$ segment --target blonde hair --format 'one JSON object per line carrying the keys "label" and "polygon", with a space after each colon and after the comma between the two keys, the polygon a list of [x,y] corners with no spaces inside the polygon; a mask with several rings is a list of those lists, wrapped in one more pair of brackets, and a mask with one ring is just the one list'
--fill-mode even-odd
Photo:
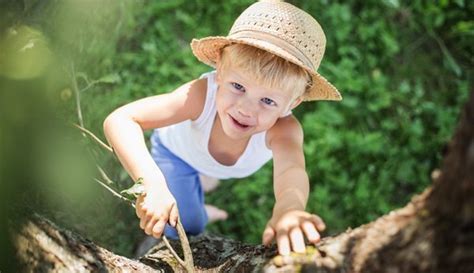
{"label": "blonde hair", "polygon": [[229,66],[239,68],[247,76],[254,78],[257,84],[263,85],[269,88],[282,90],[286,92],[293,92],[292,96],[293,100],[299,97],[306,91],[309,86],[311,77],[303,68],[269,52],[255,47],[243,44],[232,44],[224,48],[221,52],[221,57],[217,65],[217,73],[224,73]]}

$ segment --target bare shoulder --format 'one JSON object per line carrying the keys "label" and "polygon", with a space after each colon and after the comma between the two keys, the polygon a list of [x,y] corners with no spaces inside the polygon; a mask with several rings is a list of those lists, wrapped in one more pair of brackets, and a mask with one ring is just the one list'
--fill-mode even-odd
{"label": "bare shoulder", "polygon": [[207,85],[207,81],[206,77],[201,79],[197,79],[189,82],[183,85],[173,92],[179,93],[176,95],[186,96],[186,104],[185,106],[190,115],[191,119],[194,120],[198,118],[202,112],[204,107],[206,96]]}
{"label": "bare shoulder", "polygon": [[201,113],[203,109],[206,95],[207,83],[206,79],[194,79],[180,86],[172,92],[161,94],[140,99],[127,104],[115,110],[110,116],[115,119],[120,118],[131,119],[142,127],[143,130],[158,128],[181,122],[185,120],[196,119]]}
{"label": "bare shoulder", "polygon": [[292,115],[285,117],[278,120],[273,127],[268,130],[266,137],[266,143],[268,148],[272,149],[279,145],[284,143],[289,144],[298,145],[302,145],[303,141],[303,130],[301,125],[297,119]]}

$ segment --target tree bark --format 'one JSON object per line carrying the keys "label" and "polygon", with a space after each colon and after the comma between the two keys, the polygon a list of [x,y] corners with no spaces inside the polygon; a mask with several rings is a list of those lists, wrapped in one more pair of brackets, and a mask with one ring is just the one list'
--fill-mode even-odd
{"label": "tree bark", "polygon": [[132,272],[156,272],[152,268],[142,263],[122,257],[96,245],[92,242],[81,237],[69,231],[57,227],[52,222],[37,214],[33,214],[22,224],[19,230],[12,231],[13,237],[13,242],[16,249],[18,262],[22,272]]}
{"label": "tree bark", "polygon": [[[370,223],[333,237],[325,238],[305,255],[293,255],[284,258],[276,255],[276,247],[253,246],[223,238],[219,238],[206,235],[191,238],[190,242],[194,258],[196,272],[356,272],[388,272],[392,273],[429,272],[474,272],[474,91],[469,98],[457,130],[449,146],[448,152],[443,162],[441,171],[434,171],[433,186],[414,198],[405,207],[390,213]],[[108,272],[184,272],[183,268],[179,265],[164,245],[160,244],[137,261],[116,255],[70,232],[61,229],[42,217],[36,215],[29,218],[20,230],[12,232],[18,258],[24,270],[30,272]],[[171,242],[175,249],[180,250],[179,242]]]}

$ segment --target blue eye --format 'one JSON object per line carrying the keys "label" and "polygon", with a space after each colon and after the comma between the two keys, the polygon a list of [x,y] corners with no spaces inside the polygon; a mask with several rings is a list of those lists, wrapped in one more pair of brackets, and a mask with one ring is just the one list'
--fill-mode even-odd
{"label": "blue eye", "polygon": [[233,82],[232,85],[235,89],[241,91],[245,91],[245,88],[241,85],[237,83]]}
{"label": "blue eye", "polygon": [[273,99],[267,98],[262,98],[261,101],[266,104],[272,106],[276,105],[275,101],[271,100]]}

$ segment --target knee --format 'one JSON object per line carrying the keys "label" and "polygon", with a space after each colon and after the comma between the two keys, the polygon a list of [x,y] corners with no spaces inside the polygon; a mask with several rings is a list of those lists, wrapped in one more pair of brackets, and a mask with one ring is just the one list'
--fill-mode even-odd
{"label": "knee", "polygon": [[[201,234],[205,229],[205,227],[207,223],[207,215],[202,213],[194,213],[196,214],[181,215],[180,219],[181,219],[182,224],[186,234],[194,236],[197,235]],[[178,239],[178,235],[176,229],[171,227],[172,226],[167,225],[165,229],[165,235],[170,238],[173,239]]]}
{"label": "knee", "polygon": [[206,217],[200,213],[202,215],[194,215],[181,218],[182,223],[185,230],[187,234],[193,235],[197,235],[203,232],[207,223],[207,217]]}

